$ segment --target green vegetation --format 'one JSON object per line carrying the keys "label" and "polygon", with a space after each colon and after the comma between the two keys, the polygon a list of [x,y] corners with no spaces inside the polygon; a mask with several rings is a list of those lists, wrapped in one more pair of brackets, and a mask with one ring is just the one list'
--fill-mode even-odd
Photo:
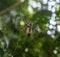
{"label": "green vegetation", "polygon": [[[58,26],[60,26],[60,3],[58,3],[59,8],[53,13],[47,9],[48,5],[49,4],[42,4],[42,2],[41,2],[42,0],[36,0],[35,2],[40,5],[38,6],[35,5],[35,6],[29,4],[32,4],[31,0],[30,1],[28,0],[23,1],[25,0],[0,0],[0,57],[59,57],[60,53],[60,34]],[[54,19],[55,18],[55,20],[54,20],[55,22],[51,21],[52,15]],[[28,36],[29,28],[30,30],[30,36]],[[44,6],[46,6],[46,9],[43,9]],[[31,22],[31,27],[30,25]],[[53,24],[51,23],[53,22]]]}

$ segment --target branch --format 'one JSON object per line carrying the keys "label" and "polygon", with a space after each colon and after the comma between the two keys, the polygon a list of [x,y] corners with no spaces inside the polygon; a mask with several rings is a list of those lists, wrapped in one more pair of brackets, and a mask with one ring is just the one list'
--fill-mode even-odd
{"label": "branch", "polygon": [[19,7],[17,6],[21,6],[19,5],[23,3],[20,2],[15,3],[12,7],[11,5],[8,9],[7,7],[6,9],[1,11],[0,14],[1,15],[2,15],[8,12],[13,9]]}

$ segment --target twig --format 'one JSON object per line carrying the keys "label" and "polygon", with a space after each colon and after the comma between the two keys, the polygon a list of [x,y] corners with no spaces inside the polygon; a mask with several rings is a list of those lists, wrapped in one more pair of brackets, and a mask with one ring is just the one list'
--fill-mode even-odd
{"label": "twig", "polygon": [[7,8],[4,10],[0,11],[0,15],[2,15],[8,12],[13,9],[18,8],[16,7],[21,6],[19,5],[23,3],[20,2],[18,2],[16,3],[8,8]]}

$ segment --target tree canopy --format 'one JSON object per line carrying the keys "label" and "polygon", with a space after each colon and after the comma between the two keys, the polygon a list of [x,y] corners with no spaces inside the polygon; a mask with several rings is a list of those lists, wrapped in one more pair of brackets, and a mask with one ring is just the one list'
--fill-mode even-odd
{"label": "tree canopy", "polygon": [[0,0],[0,57],[59,57],[60,55],[60,0]]}

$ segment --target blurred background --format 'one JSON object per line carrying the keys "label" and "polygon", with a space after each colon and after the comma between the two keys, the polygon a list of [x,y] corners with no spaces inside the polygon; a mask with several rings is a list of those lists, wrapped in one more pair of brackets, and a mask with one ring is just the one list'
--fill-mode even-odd
{"label": "blurred background", "polygon": [[60,0],[0,0],[0,57],[60,57]]}

